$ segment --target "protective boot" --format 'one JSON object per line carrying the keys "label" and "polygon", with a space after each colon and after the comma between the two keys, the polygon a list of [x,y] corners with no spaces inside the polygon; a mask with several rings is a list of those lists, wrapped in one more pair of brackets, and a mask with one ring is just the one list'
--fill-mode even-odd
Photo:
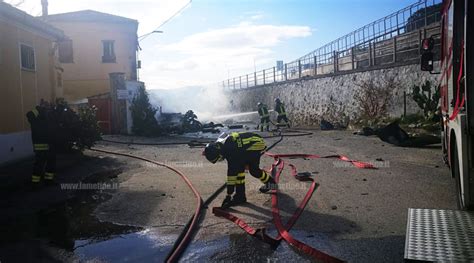
{"label": "protective boot", "polygon": [[222,205],[221,203],[221,208],[225,209],[226,208],[230,208],[228,207],[232,206],[232,199],[231,195],[227,195],[225,199],[224,198]]}
{"label": "protective boot", "polygon": [[236,185],[236,193],[233,197],[232,200],[232,204],[233,206],[242,204],[247,202],[246,198],[245,189],[245,185],[243,184],[241,185]]}
{"label": "protective boot", "polygon": [[276,190],[278,189],[278,185],[277,184],[271,176],[270,179],[261,187],[260,187],[259,191],[262,193],[266,193],[271,190]]}

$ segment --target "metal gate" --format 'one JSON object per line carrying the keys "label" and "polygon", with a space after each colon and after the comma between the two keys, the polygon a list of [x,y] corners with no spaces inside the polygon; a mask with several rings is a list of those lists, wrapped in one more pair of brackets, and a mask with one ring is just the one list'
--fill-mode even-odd
{"label": "metal gate", "polygon": [[99,126],[103,134],[111,134],[111,102],[110,98],[89,98],[88,100],[90,106],[94,106],[98,109],[96,114]]}

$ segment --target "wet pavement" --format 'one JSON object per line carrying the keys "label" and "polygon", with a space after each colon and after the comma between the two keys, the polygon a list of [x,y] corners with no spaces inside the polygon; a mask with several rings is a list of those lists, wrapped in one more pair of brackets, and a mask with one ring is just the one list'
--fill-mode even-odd
{"label": "wet pavement", "polygon": [[[195,199],[183,182],[167,169],[124,158],[107,157],[87,151],[86,163],[99,162],[85,170],[84,164],[67,171],[87,175],[85,182],[119,182],[118,189],[107,191],[65,191],[49,188],[36,193],[14,190],[0,193],[0,205],[5,213],[0,218],[0,262],[162,262],[195,208]],[[332,160],[291,160],[301,172],[310,172],[321,185],[291,232],[296,238],[331,255],[353,262],[400,262],[403,258],[406,211],[408,207],[454,208],[455,204],[448,171],[442,165],[438,149],[397,148],[385,144],[374,138],[356,137],[344,132],[320,132],[312,136],[287,138],[275,148],[274,152],[287,153],[347,154],[351,158],[365,161],[384,160],[385,166],[377,170],[362,170],[344,166]],[[192,242],[181,258],[182,262],[304,262],[311,260],[283,242],[274,250],[264,243],[246,234],[227,220],[215,217],[208,209]],[[109,143],[101,143],[100,147],[146,157],[176,166],[187,175],[204,199],[225,181],[226,163],[214,165],[202,161],[201,149],[190,148],[185,145],[171,146],[120,145]],[[258,193],[259,181],[249,176],[247,187],[248,205],[235,208],[235,213],[256,228],[267,227],[272,235],[276,234],[271,221],[270,197]],[[306,185],[294,184],[285,174],[280,200],[283,220],[287,220],[306,191]],[[221,194],[209,207],[218,206],[223,199]],[[72,182],[75,176],[63,175],[60,180]],[[264,158],[261,165],[267,167],[272,162],[271,158]],[[156,141],[152,138],[135,138],[141,141]],[[270,145],[275,140],[267,140]]]}

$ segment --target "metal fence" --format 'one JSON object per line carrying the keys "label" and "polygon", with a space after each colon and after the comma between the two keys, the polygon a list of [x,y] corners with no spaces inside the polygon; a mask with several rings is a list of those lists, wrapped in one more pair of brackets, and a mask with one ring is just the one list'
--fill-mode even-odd
{"label": "metal fence", "polygon": [[425,0],[413,4],[394,13],[369,24],[335,40],[293,61],[285,64],[282,68],[274,67],[225,80],[220,84],[227,89],[241,89],[278,82],[307,77],[324,76],[346,71],[369,69],[373,67],[399,63],[416,63],[419,59],[421,39],[431,36],[435,37],[435,48],[439,48],[440,25],[442,0]]}

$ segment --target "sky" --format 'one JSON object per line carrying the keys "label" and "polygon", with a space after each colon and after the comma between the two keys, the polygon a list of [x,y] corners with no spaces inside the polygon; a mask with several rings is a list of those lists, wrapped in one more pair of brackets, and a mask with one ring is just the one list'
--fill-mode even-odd
{"label": "sky", "polygon": [[[147,89],[171,89],[194,86],[215,86],[228,78],[245,74],[275,66],[277,60],[289,62],[329,42],[379,18],[383,17],[417,1],[415,0],[237,0],[194,0],[189,4],[190,0],[65,0],[49,0],[49,13],[54,14],[89,9],[139,20],[138,36],[154,31],[161,24],[182,9],[178,14],[157,30],[164,32],[150,35],[140,42],[142,50],[139,54],[139,58],[142,62],[142,68],[139,73],[140,80],[145,82]],[[19,8],[32,15],[37,16],[41,14],[41,0],[4,0],[13,4],[22,2]]]}

